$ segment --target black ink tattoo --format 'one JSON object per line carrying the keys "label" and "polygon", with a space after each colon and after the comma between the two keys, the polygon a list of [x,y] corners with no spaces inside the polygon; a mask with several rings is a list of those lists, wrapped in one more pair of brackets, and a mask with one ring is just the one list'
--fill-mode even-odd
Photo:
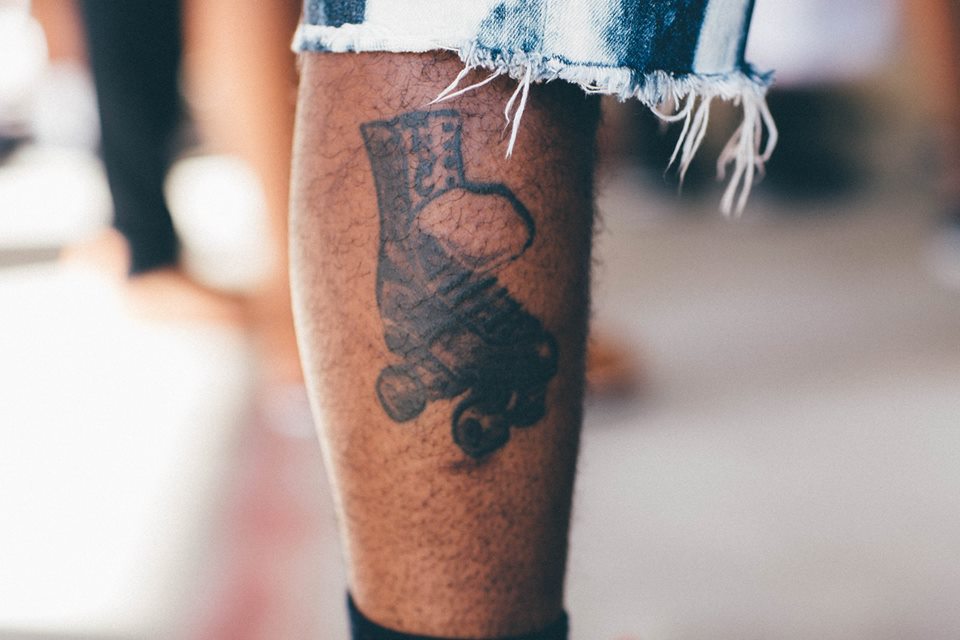
{"label": "black ink tattoo", "polygon": [[509,440],[511,427],[529,427],[546,415],[546,388],[557,371],[557,345],[553,336],[500,283],[495,274],[526,251],[534,242],[536,226],[530,213],[505,184],[473,182],[466,178],[461,148],[462,118],[456,110],[406,113],[392,120],[367,123],[360,127],[376,182],[381,228],[376,292],[387,348],[401,360],[381,370],[375,389],[382,407],[391,419],[402,424],[419,416],[429,401],[461,397],[452,413],[453,441],[468,455],[477,460],[499,449]]}

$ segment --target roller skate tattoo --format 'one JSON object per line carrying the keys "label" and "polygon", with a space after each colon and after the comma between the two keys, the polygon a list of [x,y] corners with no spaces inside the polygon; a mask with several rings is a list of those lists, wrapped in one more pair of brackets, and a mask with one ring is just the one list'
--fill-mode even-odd
{"label": "roller skate tattoo", "polygon": [[468,456],[479,460],[506,445],[513,427],[530,427],[545,417],[547,385],[557,372],[557,341],[496,278],[499,271],[522,255],[533,243],[537,229],[530,213],[505,184],[472,182],[465,175],[461,146],[462,120],[458,111],[411,112],[390,120],[363,124],[361,130],[376,184],[380,222],[380,240],[376,292],[386,346],[398,360],[380,372],[375,391],[386,414],[398,424],[416,419],[431,400],[456,399],[451,418],[453,440]]}

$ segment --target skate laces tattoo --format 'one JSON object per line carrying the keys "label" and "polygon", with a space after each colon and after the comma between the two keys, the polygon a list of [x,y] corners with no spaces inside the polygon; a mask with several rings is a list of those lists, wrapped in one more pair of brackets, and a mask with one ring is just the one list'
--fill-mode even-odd
{"label": "skate laces tattoo", "polygon": [[399,360],[381,370],[375,388],[383,409],[394,422],[403,423],[419,417],[429,401],[458,398],[451,418],[453,441],[468,455],[477,460],[501,448],[509,440],[512,427],[530,427],[545,417],[547,385],[557,372],[557,344],[554,338],[495,277],[503,267],[520,257],[533,243],[537,229],[530,213],[505,184],[471,182],[465,175],[461,146],[462,118],[456,110],[409,112],[391,120],[363,124],[361,130],[376,184],[381,227],[376,292],[386,346]]}

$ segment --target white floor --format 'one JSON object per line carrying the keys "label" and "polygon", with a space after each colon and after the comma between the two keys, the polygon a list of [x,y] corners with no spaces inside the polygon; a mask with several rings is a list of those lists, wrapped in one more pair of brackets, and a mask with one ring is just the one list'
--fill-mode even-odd
{"label": "white floor", "polygon": [[[589,407],[578,487],[568,594],[575,640],[956,639],[960,632],[960,378],[960,294],[940,288],[927,271],[925,252],[934,217],[926,199],[898,183],[874,190],[854,204],[803,219],[762,215],[778,205],[757,198],[747,219],[733,224],[716,216],[664,215],[677,202],[646,192],[627,170],[609,179],[602,201],[606,226],[600,238],[596,316],[602,326],[636,344],[651,379],[647,393],[636,401]],[[28,632],[53,636],[183,637],[205,579],[198,567],[217,553],[217,520],[248,401],[248,355],[242,338],[226,329],[161,327],[132,320],[97,274],[48,264],[0,269],[0,519],[0,638]],[[300,580],[314,588],[316,609],[302,614],[311,621],[289,637],[345,638],[328,499],[309,474],[289,480],[317,500],[320,525]]]}

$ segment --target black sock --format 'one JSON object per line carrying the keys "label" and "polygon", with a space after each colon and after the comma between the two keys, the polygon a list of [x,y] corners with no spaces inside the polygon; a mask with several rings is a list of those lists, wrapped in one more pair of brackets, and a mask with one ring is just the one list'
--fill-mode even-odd
{"label": "black sock", "polygon": [[[382,627],[366,618],[358,609],[350,596],[348,594],[348,605],[352,640],[456,640],[432,637],[411,635],[395,631]],[[508,638],[494,639],[489,640],[568,640],[568,622],[566,614],[541,632]]]}

